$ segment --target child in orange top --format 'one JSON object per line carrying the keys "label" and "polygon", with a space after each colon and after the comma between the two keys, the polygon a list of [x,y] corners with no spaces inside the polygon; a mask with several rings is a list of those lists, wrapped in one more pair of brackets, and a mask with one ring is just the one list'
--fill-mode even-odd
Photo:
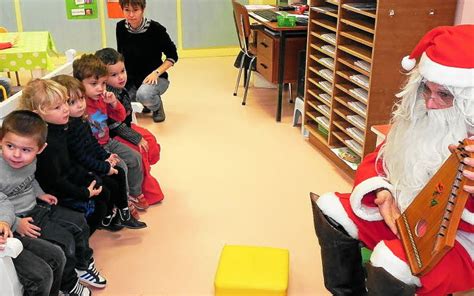
{"label": "child in orange top", "polygon": [[127,112],[127,116],[124,121],[119,121],[109,120],[110,135],[115,139],[140,152],[142,156],[142,163],[144,176],[142,186],[143,193],[146,200],[149,204],[154,204],[160,202],[164,197],[163,193],[157,180],[150,174],[151,166],[159,160],[160,154],[160,146],[157,142],[155,136],[145,129],[132,123],[132,110],[130,98],[125,87],[127,80],[127,74],[125,68],[123,55],[111,48],[104,48],[95,53],[107,67],[109,75],[107,81],[107,90],[113,92],[124,106]]}

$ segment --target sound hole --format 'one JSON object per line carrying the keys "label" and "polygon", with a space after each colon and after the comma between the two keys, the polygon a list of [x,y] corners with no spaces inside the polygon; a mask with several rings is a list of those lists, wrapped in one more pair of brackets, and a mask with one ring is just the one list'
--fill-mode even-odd
{"label": "sound hole", "polygon": [[416,223],[415,230],[415,234],[416,236],[421,238],[422,237],[425,235],[428,227],[426,220],[422,219]]}

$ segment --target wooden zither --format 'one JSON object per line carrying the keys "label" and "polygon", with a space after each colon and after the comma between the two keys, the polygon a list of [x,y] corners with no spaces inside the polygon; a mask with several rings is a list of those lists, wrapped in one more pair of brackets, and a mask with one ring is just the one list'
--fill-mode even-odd
{"label": "wooden zither", "polygon": [[411,270],[414,275],[423,275],[431,270],[454,244],[457,230],[463,210],[469,195],[463,188],[464,185],[474,185],[474,181],[468,179],[463,176],[462,171],[467,169],[473,171],[474,169],[464,164],[463,159],[467,157],[473,157],[474,153],[465,151],[465,146],[474,144],[474,140],[465,139],[445,162],[396,222],[408,259]]}

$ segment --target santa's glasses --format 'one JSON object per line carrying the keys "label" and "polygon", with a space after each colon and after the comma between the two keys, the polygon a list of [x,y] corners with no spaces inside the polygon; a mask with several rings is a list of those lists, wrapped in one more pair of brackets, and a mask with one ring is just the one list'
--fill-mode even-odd
{"label": "santa's glasses", "polygon": [[430,109],[442,109],[449,108],[453,106],[454,99],[454,95],[444,86],[430,81],[422,81],[419,88],[419,92],[424,100],[427,108]]}

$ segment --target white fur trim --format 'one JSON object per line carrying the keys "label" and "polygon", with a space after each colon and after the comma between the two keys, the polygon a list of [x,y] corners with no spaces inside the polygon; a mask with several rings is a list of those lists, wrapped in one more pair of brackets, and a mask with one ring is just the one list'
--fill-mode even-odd
{"label": "white fur trim", "polygon": [[467,232],[459,230],[458,230],[456,234],[456,239],[464,248],[468,253],[472,261],[473,260],[474,262],[474,233]]}
{"label": "white fur trim", "polygon": [[368,221],[376,221],[383,220],[378,208],[368,207],[363,205],[361,201],[366,194],[377,189],[382,188],[386,188],[393,193],[393,189],[391,184],[384,178],[380,177],[374,177],[367,179],[357,185],[354,189],[350,197],[351,206],[356,215],[361,218]]}
{"label": "white fur trim", "polygon": [[399,280],[409,285],[415,285],[421,288],[421,283],[419,278],[412,275],[409,265],[393,254],[383,241],[380,241],[375,247],[370,258],[370,261],[373,266],[382,268]]}
{"label": "white fur trim", "polygon": [[424,53],[423,53],[419,63],[419,67],[421,75],[430,81],[443,85],[458,87],[474,87],[474,68],[461,68],[445,66],[438,63],[432,60]]}
{"label": "white fur trim", "polygon": [[327,216],[333,219],[343,227],[352,238],[358,239],[358,229],[356,225],[349,217],[343,207],[338,197],[333,193],[326,193],[318,198],[316,203],[323,213]]}
{"label": "white fur trim", "polygon": [[461,219],[466,222],[472,225],[474,225],[474,213],[471,212],[466,209],[464,209],[462,213]]}
{"label": "white fur trim", "polygon": [[402,60],[401,64],[404,70],[405,69],[406,71],[410,71],[415,67],[416,63],[416,59],[410,59],[410,57],[409,56],[405,56]]}

